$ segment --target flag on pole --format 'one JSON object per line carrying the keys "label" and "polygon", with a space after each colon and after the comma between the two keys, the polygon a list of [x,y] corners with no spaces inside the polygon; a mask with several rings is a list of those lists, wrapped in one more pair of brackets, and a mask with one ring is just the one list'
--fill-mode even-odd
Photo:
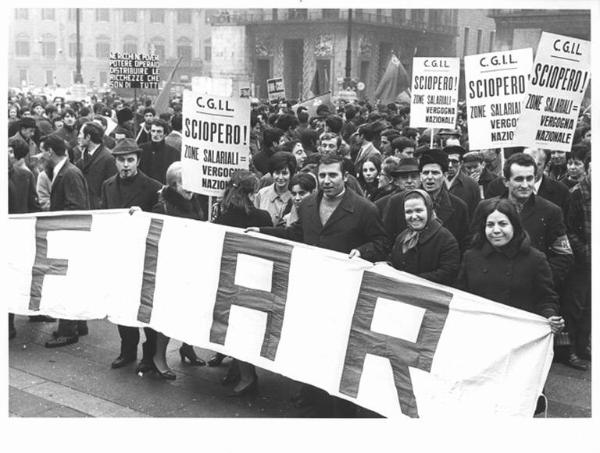
{"label": "flag on pole", "polygon": [[379,99],[385,104],[394,102],[397,96],[409,87],[409,77],[407,72],[398,58],[393,54],[383,75],[381,80],[374,93],[374,97]]}
{"label": "flag on pole", "polygon": [[166,112],[166,110],[169,104],[169,99],[170,91],[173,79],[176,72],[181,62],[183,57],[180,57],[166,82],[164,87],[155,100],[153,106],[157,113],[157,114]]}
{"label": "flag on pole", "polygon": [[335,107],[331,101],[331,92],[329,91],[322,95],[314,97],[303,102],[295,105],[291,108],[296,112],[299,107],[306,107],[309,117],[313,117],[318,116],[316,112],[318,107],[323,104],[328,105],[331,111],[335,111]]}
{"label": "flag on pole", "polygon": [[329,91],[329,78],[326,70],[322,66],[321,68],[317,67],[310,87],[310,91],[313,96],[318,96],[328,91]]}

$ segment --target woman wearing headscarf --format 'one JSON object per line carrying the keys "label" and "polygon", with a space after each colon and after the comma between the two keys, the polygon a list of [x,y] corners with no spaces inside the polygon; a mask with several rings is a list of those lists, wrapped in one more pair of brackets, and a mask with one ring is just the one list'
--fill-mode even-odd
{"label": "woman wearing headscarf", "polygon": [[407,226],[396,238],[391,254],[391,263],[394,268],[413,274],[433,282],[448,285],[454,284],[460,263],[460,254],[457,241],[454,237],[441,223],[436,217],[433,208],[433,203],[428,193],[420,189],[408,191],[404,200],[404,214]]}

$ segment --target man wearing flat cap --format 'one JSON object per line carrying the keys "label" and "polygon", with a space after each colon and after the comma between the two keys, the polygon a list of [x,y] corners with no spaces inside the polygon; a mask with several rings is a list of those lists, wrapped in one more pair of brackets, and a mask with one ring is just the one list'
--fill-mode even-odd
{"label": "man wearing flat cap", "polygon": [[472,179],[468,177],[462,172],[462,165],[463,157],[466,151],[462,146],[451,145],[453,146],[446,146],[443,150],[448,156],[448,170],[445,183],[447,188],[451,194],[455,195],[466,203],[471,217],[477,205],[481,199],[479,188],[477,183]]}
{"label": "man wearing flat cap", "polygon": [[[158,192],[162,188],[162,184],[146,175],[139,170],[141,150],[133,138],[125,138],[118,142],[112,151],[116,164],[117,174],[104,181],[101,190],[101,203],[104,209],[111,209],[130,208],[134,206],[140,207],[143,211],[150,212],[158,200]],[[134,327],[118,325],[118,329],[121,339],[120,355],[110,364],[113,369],[120,368],[137,360],[137,348],[139,341],[139,329]],[[152,369],[152,360],[155,350],[156,332],[149,328],[144,328],[146,341],[143,345],[143,357],[136,371],[142,373]]]}
{"label": "man wearing flat cap", "polygon": [[[389,170],[393,183],[396,187],[396,190],[389,194],[374,202],[378,209],[382,219],[385,218],[389,207],[389,203],[392,198],[395,195],[404,191],[417,189],[420,188],[420,182],[419,163],[417,159],[413,158],[405,158],[399,159],[399,163],[395,168],[393,167]],[[383,163],[382,165],[382,175],[383,173]]]}
{"label": "man wearing flat cap", "polygon": [[[446,186],[445,181],[448,168],[448,155],[440,149],[427,149],[423,153],[419,162],[420,179],[422,188],[430,195],[433,201],[435,213],[445,228],[451,232],[459,244],[461,251],[465,250],[469,236],[469,215],[466,203],[449,192]],[[404,192],[392,196],[388,206],[388,210],[384,217],[384,224],[390,238],[395,238],[406,226],[404,211]]]}

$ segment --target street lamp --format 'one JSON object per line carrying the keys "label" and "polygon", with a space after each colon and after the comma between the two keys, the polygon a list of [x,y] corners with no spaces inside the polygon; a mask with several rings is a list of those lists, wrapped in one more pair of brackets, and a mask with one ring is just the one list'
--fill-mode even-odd
{"label": "street lamp", "polygon": [[81,56],[80,33],[80,9],[76,7],[76,17],[75,15],[76,21],[76,66],[75,83],[78,84],[83,83],[83,78],[81,72]]}
{"label": "street lamp", "polygon": [[351,82],[351,48],[352,26],[352,16],[353,10],[349,8],[348,13],[348,17],[347,40],[346,59],[345,72],[344,85],[344,89],[349,89]]}

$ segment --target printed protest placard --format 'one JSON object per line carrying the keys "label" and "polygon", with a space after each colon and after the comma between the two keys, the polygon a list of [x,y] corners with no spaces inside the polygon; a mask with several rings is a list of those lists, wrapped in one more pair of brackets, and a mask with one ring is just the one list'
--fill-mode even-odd
{"label": "printed protest placard", "polygon": [[285,92],[283,78],[279,77],[280,78],[267,79],[267,89],[268,97],[269,101],[276,101],[280,99],[285,99]]}
{"label": "printed protest placard", "polygon": [[531,48],[521,49],[465,56],[465,69],[467,112],[467,118],[469,130],[469,150],[478,150],[511,146],[518,119],[522,111],[527,80],[531,70],[533,57]]}
{"label": "printed protest placard", "polygon": [[159,60],[157,55],[149,54],[110,52],[109,84],[111,88],[128,88],[159,89]]}
{"label": "printed protest placard", "polygon": [[410,127],[454,128],[457,116],[457,110],[460,62],[460,58],[451,58],[435,57],[425,58],[419,57],[413,59],[413,69],[411,83],[412,95],[411,104]]}
{"label": "printed protest placard", "polygon": [[209,196],[222,196],[231,176],[236,170],[249,168],[250,104],[249,98],[226,98],[185,90],[183,97],[182,181],[184,189]]}
{"label": "printed protest placard", "polygon": [[522,146],[570,152],[582,100],[591,77],[590,62],[591,42],[566,36],[543,32],[539,44],[526,92],[523,111],[518,121],[512,146]]}

